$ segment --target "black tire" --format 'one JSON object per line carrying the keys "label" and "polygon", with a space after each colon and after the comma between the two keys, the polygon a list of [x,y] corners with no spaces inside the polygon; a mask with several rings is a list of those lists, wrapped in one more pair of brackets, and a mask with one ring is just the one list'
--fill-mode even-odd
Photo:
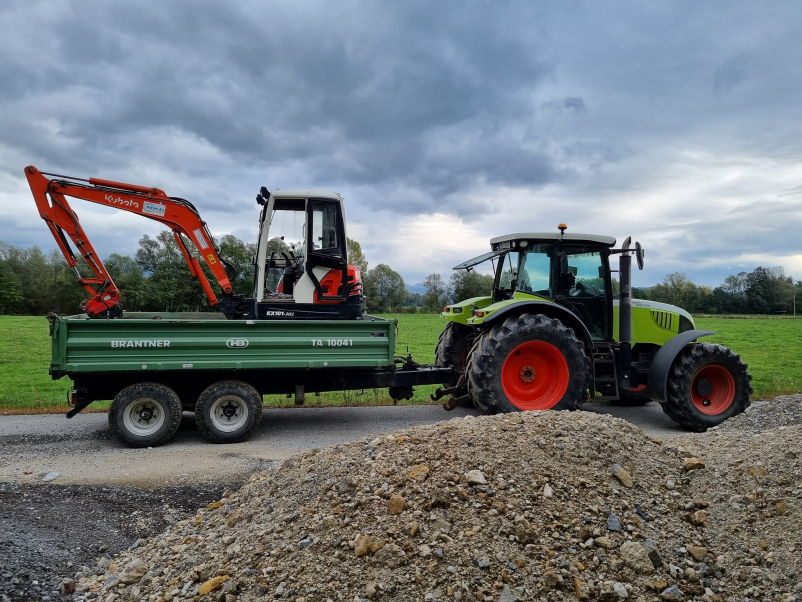
{"label": "black tire", "polygon": [[206,388],[198,398],[195,408],[195,421],[200,432],[209,440],[216,443],[232,443],[241,442],[249,438],[258,428],[262,418],[262,396],[250,384],[240,381],[221,381]]}
{"label": "black tire", "polygon": [[171,388],[161,384],[147,382],[131,385],[123,389],[114,399],[109,410],[108,419],[111,428],[120,440],[132,447],[154,447],[165,443],[174,435],[179,426],[182,413],[181,402],[177,395]]}
{"label": "black tire", "polygon": [[619,399],[613,402],[614,404],[624,406],[642,406],[652,401],[648,394],[648,388],[644,388],[640,390],[626,389],[619,390]]}
{"label": "black tire", "polygon": [[443,367],[452,367],[461,372],[465,369],[467,355],[474,338],[474,328],[465,325],[453,322],[449,322],[441,333],[436,349],[436,365]]}
{"label": "black tire", "polygon": [[[558,320],[542,315],[524,314],[508,318],[502,323],[494,325],[479,338],[471,350],[466,370],[469,391],[477,408],[487,414],[521,411],[525,409],[575,410],[587,399],[590,374],[590,362],[584,347],[572,330]],[[539,366],[537,370],[527,364],[518,371],[511,370],[512,365],[504,372],[505,364],[509,358],[518,363],[516,357],[529,358]],[[512,395],[515,387],[523,387],[524,395],[531,394],[535,395],[545,387],[544,394],[529,401],[524,401],[514,396],[512,400],[505,390],[505,383]],[[548,376],[552,365],[557,378],[568,378],[564,389]],[[547,352],[546,356],[538,355],[532,344]],[[521,383],[509,378],[509,374],[520,374]],[[538,369],[543,377],[538,376]],[[549,358],[554,362],[542,359]]]}
{"label": "black tire", "polygon": [[[751,379],[747,366],[738,355],[728,348],[710,343],[695,343],[685,347],[674,361],[668,375],[666,403],[662,404],[663,411],[673,420],[692,431],[701,432],[745,411],[750,404],[749,398],[752,392]],[[703,388],[705,378],[710,388],[709,392]]]}
{"label": "black tire", "polygon": [[[449,322],[441,333],[436,349],[436,365],[443,367],[452,367],[460,372],[464,371],[468,354],[475,341],[475,329],[466,325],[453,322]],[[459,405],[463,407],[475,407],[470,397]]]}

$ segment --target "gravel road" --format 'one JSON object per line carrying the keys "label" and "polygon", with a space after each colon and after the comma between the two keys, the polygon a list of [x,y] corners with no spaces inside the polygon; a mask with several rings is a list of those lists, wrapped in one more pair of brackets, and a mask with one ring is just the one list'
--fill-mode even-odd
{"label": "gravel road", "polygon": [[[209,443],[197,432],[192,414],[185,413],[178,433],[167,445],[151,449],[128,449],[109,432],[106,414],[81,414],[70,420],[58,415],[0,416],[0,482],[35,483],[51,472],[62,473],[53,482],[59,484],[91,484],[124,485],[147,489],[195,483],[233,482],[301,451],[350,441],[366,435],[387,432],[440,421],[467,414],[479,414],[474,409],[459,408],[448,414],[439,406],[404,406],[266,409],[259,432],[246,443],[217,446]],[[665,437],[682,433],[682,429],[664,415],[657,403],[635,408],[603,404],[586,404],[585,410],[624,418],[654,437]]]}
{"label": "gravel road", "polygon": [[[237,489],[252,473],[277,466],[281,461],[301,451],[347,442],[363,437],[436,422],[478,412],[461,407],[448,414],[439,406],[393,406],[381,407],[266,409],[259,432],[245,444],[211,445],[197,433],[192,414],[185,414],[178,433],[166,446],[140,450],[126,448],[109,432],[106,414],[82,414],[69,421],[60,415],[0,416],[0,600],[58,600],[61,578],[74,575],[82,565],[93,567],[98,557],[114,555],[140,538],[156,535],[168,524],[193,514],[196,508],[218,499],[225,488]],[[665,438],[684,432],[666,417],[656,403],[635,409],[607,404],[586,404],[585,411],[609,414],[626,419],[653,436]],[[53,480],[42,482],[48,473],[60,473]]]}

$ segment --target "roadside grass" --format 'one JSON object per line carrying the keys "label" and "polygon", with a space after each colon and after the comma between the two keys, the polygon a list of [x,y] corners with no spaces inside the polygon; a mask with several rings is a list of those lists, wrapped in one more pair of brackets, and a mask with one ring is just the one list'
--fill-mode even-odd
{"label": "roadside grass", "polygon": [[[51,380],[48,371],[50,359],[50,343],[47,320],[43,317],[0,316],[0,414],[33,413],[60,413],[67,412],[66,397],[71,385],[69,379]],[[754,399],[770,399],[777,395],[802,392],[802,354],[798,345],[802,338],[802,320],[748,318],[731,319],[727,316],[696,317],[697,327],[716,331],[716,335],[705,339],[730,347],[740,355],[749,366],[753,379]],[[398,319],[397,355],[404,356],[409,352],[420,363],[433,363],[437,338],[447,322],[434,314],[385,314],[383,318]],[[386,389],[338,392],[307,396],[306,407],[392,405]],[[416,387],[415,396],[404,404],[431,404],[430,397],[436,386]],[[293,407],[293,399],[277,394],[264,397],[266,407]],[[96,402],[85,411],[106,411],[110,402]]]}
{"label": "roadside grass", "polygon": [[772,399],[778,395],[798,393],[802,392],[802,319],[729,319],[725,316],[720,318],[695,318],[697,328],[713,330],[716,334],[702,340],[708,340],[730,348],[741,356],[748,365],[752,377],[753,399],[759,400]]}

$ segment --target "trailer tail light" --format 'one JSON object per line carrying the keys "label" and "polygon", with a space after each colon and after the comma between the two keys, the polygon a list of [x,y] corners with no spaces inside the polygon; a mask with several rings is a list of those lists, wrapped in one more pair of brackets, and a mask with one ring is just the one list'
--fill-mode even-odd
{"label": "trailer tail light", "polygon": [[69,406],[74,407],[76,403],[77,397],[77,392],[75,389],[71,389],[68,393],[68,404]]}

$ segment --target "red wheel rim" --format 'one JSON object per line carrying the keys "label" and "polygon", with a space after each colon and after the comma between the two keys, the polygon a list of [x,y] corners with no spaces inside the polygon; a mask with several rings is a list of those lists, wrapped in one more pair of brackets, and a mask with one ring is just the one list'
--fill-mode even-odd
{"label": "red wheel rim", "polygon": [[513,349],[504,362],[501,373],[501,383],[505,394],[510,402],[520,410],[547,410],[556,405],[566,392],[569,381],[569,372],[567,363],[563,355],[555,346],[543,341],[531,341],[522,344]]}
{"label": "red wheel rim", "polygon": [[727,410],[734,400],[736,387],[733,376],[725,367],[718,365],[707,365],[697,371],[693,378],[691,386],[691,398],[697,410],[706,415],[717,415]]}

